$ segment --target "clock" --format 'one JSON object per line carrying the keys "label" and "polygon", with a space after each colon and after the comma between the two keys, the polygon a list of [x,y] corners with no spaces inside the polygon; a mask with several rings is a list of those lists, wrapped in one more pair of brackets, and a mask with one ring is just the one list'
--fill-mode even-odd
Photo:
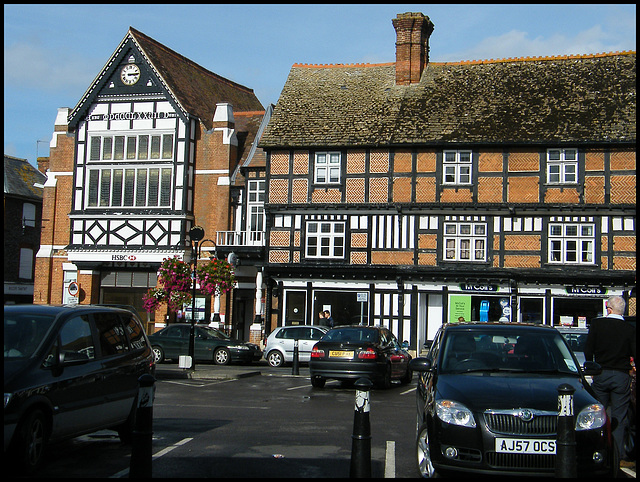
{"label": "clock", "polygon": [[140,71],[139,67],[135,64],[127,64],[121,71],[120,75],[122,82],[126,85],[132,85],[136,83],[140,78]]}

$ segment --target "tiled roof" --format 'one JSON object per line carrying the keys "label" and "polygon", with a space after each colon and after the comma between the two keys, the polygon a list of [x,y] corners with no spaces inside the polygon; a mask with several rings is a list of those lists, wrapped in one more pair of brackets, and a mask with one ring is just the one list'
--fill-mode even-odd
{"label": "tiled roof", "polygon": [[4,194],[36,200],[42,200],[43,194],[43,188],[34,186],[35,183],[42,184],[46,181],[46,176],[24,159],[17,158],[4,154]]}
{"label": "tiled roof", "polygon": [[380,146],[418,144],[465,143],[632,142],[636,141],[636,52],[607,54],[427,64],[419,83],[407,86],[395,86],[395,64],[317,65],[293,65],[272,117],[260,144],[264,148],[295,147]]}
{"label": "tiled roof", "polygon": [[207,129],[211,129],[213,115],[217,103],[223,102],[230,103],[235,111],[264,111],[263,107],[251,89],[231,81],[204,68],[135,29],[130,26],[130,33],[181,104],[189,113],[197,116]]}

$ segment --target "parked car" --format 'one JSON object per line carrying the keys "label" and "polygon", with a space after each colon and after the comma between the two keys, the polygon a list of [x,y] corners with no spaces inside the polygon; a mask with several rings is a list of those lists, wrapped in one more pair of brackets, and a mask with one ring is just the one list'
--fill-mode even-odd
{"label": "parked car", "polygon": [[47,443],[73,437],[103,429],[116,429],[123,441],[130,441],[135,417],[139,377],[145,374],[154,374],[155,367],[151,348],[139,318],[128,310],[87,305],[65,306],[33,305],[4,305],[4,449],[8,456],[4,459],[17,462],[25,473],[34,473],[42,462]]}
{"label": "parked car", "polygon": [[264,353],[265,358],[272,367],[278,367],[293,361],[295,341],[298,340],[298,360],[301,362],[309,362],[311,351],[315,343],[330,329],[324,326],[298,325],[296,326],[282,326],[274,329],[267,338]]}
{"label": "parked car", "polygon": [[[226,365],[232,362],[249,363],[257,361],[262,357],[262,352],[257,345],[232,338],[217,329],[207,326],[195,325],[195,333],[194,348],[196,361],[206,361],[221,365]],[[180,355],[188,355],[191,325],[186,323],[179,323],[170,325],[149,336],[155,358],[155,363],[160,363],[168,359],[177,360]]]}
{"label": "parked car", "polygon": [[511,323],[461,323],[443,325],[438,332],[427,357],[412,359],[409,367],[419,374],[417,389],[418,408],[416,445],[419,474],[424,477],[433,477],[437,472],[460,471],[500,475],[554,475],[555,466],[558,410],[558,386],[567,383],[576,389],[573,398],[578,476],[595,475],[616,476],[618,464],[611,440],[610,423],[604,408],[597,400],[584,375],[598,375],[602,369],[594,362],[586,362],[582,368],[561,334],[554,327]]}
{"label": "parked car", "polygon": [[334,379],[353,382],[362,377],[367,378],[378,385],[385,388],[390,387],[392,380],[399,380],[405,384],[411,382],[412,374],[408,367],[411,357],[407,351],[405,346],[401,346],[394,335],[386,328],[378,326],[350,325],[333,328],[327,332],[320,341],[316,343],[312,350],[309,365],[312,386],[320,388],[324,386],[327,379]]}

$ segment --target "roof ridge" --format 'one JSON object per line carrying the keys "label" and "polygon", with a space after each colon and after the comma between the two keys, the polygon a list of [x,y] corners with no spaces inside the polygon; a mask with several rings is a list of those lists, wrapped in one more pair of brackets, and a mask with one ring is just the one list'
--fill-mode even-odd
{"label": "roof ridge", "polygon": [[141,37],[148,42],[153,43],[156,47],[161,49],[168,54],[182,61],[212,77],[229,84],[233,87],[236,87],[247,91],[248,92],[253,92],[253,89],[233,81],[218,74],[206,68],[185,56],[177,52],[169,47],[138,30],[130,26],[129,30],[134,38]]}
{"label": "roof ridge", "polygon": [[264,110],[260,111],[238,111],[233,113],[235,117],[236,116],[248,116],[261,115],[265,114],[266,111]]}
{"label": "roof ridge", "polygon": [[[436,65],[463,65],[482,64],[530,61],[541,61],[564,60],[579,59],[598,58],[625,55],[635,55],[637,51],[631,50],[617,51],[600,53],[582,54],[571,54],[547,56],[531,56],[496,59],[470,60],[437,62],[431,61],[428,63]],[[346,68],[392,66],[396,62],[388,62],[386,63],[380,63],[322,64],[293,63],[292,67],[301,68]]]}

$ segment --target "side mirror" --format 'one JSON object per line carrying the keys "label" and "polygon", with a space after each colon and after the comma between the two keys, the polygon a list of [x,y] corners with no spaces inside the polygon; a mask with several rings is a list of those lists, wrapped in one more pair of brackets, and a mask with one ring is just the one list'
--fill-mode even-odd
{"label": "side mirror", "polygon": [[432,367],[431,360],[426,358],[415,358],[409,361],[409,369],[416,372],[428,372],[432,371]]}
{"label": "side mirror", "polygon": [[87,363],[90,359],[87,354],[79,352],[69,351],[60,353],[60,366],[72,366],[79,365]]}
{"label": "side mirror", "polygon": [[593,361],[585,361],[582,368],[583,372],[584,375],[589,376],[596,376],[601,374],[602,372],[602,367],[597,363]]}

